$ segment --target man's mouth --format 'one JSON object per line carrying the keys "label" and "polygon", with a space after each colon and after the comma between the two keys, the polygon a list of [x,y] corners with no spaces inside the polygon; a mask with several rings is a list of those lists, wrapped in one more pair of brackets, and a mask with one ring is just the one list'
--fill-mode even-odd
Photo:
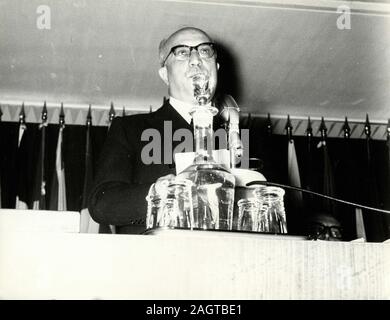
{"label": "man's mouth", "polygon": [[206,75],[202,73],[199,73],[192,76],[193,86],[204,88],[202,87],[208,87],[209,77]]}
{"label": "man's mouth", "polygon": [[203,78],[207,76],[202,73],[195,73],[190,75],[189,74],[188,78],[193,80],[199,78]]}
{"label": "man's mouth", "polygon": [[187,75],[188,78],[200,77],[204,77],[208,78],[208,76],[207,72],[202,71],[197,69],[192,69],[194,70],[189,71]]}
{"label": "man's mouth", "polygon": [[195,73],[197,74],[193,74],[189,77],[193,79],[194,78],[200,78],[204,76],[204,74],[200,73]]}

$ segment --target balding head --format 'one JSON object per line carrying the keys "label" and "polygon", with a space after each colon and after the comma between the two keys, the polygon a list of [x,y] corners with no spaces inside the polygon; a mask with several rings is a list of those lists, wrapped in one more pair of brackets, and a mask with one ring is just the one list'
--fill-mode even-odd
{"label": "balding head", "polygon": [[320,223],[326,226],[340,226],[340,222],[332,215],[328,213],[319,211],[321,212],[316,212],[309,217],[309,221],[312,222],[316,223]]}
{"label": "balding head", "polygon": [[173,33],[168,38],[164,39],[160,42],[159,49],[159,62],[162,67],[170,52],[171,48],[184,43],[183,42],[184,40],[193,39],[193,41],[201,43],[202,42],[213,42],[207,33],[200,29],[193,27],[184,27]]}
{"label": "balding head", "polygon": [[[159,47],[159,57],[160,65],[159,74],[161,78],[168,87],[168,92],[170,96],[184,102],[193,104],[197,104],[194,94],[194,85],[193,76],[203,74],[208,80],[208,86],[210,94],[210,101],[215,93],[217,82],[217,73],[219,66],[216,60],[216,52],[213,46],[211,46],[207,43],[213,42],[206,32],[197,28],[191,27],[185,27],[175,32],[166,39],[162,40]],[[171,54],[173,47],[182,46],[186,48],[191,48],[187,54],[178,55],[178,52],[184,52],[179,50]],[[207,47],[198,47],[203,44]],[[201,48],[202,52],[198,52],[199,48]],[[212,55],[206,55],[208,51]]]}

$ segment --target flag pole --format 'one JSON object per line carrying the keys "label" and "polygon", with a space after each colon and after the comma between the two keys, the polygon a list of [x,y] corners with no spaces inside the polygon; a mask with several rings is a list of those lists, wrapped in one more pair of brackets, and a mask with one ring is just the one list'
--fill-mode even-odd
{"label": "flag pole", "polygon": [[46,132],[46,128],[48,124],[47,121],[47,113],[46,100],[41,113],[41,124],[38,126],[41,131],[41,143],[38,160],[38,169],[36,174],[36,178],[34,186],[34,195],[33,210],[46,210],[46,203],[45,205],[46,198],[46,190],[45,167],[45,158],[46,148],[45,144]]}
{"label": "flag pole", "polygon": [[112,122],[115,117],[116,113],[115,111],[113,102],[111,102],[111,104],[109,114],[109,121],[108,130],[110,127]]}
{"label": "flag pole", "polygon": [[[288,180],[289,184],[296,187],[301,188],[301,181],[298,162],[295,146],[292,133],[293,131],[293,127],[290,120],[290,116],[288,114],[287,121],[285,127],[287,139],[287,158]],[[298,234],[302,234],[304,232],[303,227],[305,222],[305,218],[303,202],[303,197],[302,192],[298,191],[292,191],[288,193],[291,200],[292,200],[289,206],[292,214],[296,216],[296,223],[288,225],[289,232],[294,232],[294,228]]]}
{"label": "flag pole", "polygon": [[88,197],[91,186],[93,182],[93,175],[92,148],[91,138],[92,118],[92,114],[91,105],[89,105],[88,113],[86,120],[86,133],[85,156],[84,161],[85,165],[84,180],[83,185],[82,204],[82,208],[80,214],[80,233],[99,233],[99,224],[92,219],[89,212],[88,207]]}

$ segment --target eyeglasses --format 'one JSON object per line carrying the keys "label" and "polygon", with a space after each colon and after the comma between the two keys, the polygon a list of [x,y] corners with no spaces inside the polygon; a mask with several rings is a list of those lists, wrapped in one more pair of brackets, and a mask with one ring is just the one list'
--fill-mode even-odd
{"label": "eyeglasses", "polygon": [[172,47],[169,53],[165,59],[162,64],[162,66],[164,66],[166,61],[172,52],[176,58],[177,59],[183,61],[188,60],[190,57],[193,49],[195,49],[198,53],[201,59],[207,59],[213,57],[215,53],[214,43],[206,42],[208,43],[202,43],[196,46],[179,45]]}
{"label": "eyeglasses", "polygon": [[315,240],[319,239],[322,240],[326,239],[326,235],[330,236],[329,237],[329,238],[342,239],[342,233],[343,229],[341,227],[337,226],[326,226],[320,223],[314,223],[310,226],[309,235],[309,239],[313,239]]}

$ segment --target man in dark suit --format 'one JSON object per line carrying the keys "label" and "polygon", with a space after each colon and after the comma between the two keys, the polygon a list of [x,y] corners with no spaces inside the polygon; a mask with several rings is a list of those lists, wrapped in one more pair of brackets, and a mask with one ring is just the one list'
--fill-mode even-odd
{"label": "man in dark suit", "polygon": [[[192,131],[190,110],[197,104],[194,94],[193,77],[200,74],[206,75],[209,79],[210,97],[208,103],[212,100],[216,89],[218,64],[216,60],[216,53],[213,42],[205,32],[199,29],[186,27],[177,31],[161,42],[159,48],[159,56],[160,64],[159,75],[168,87],[169,98],[160,109],[153,113],[114,118],[100,157],[94,185],[89,200],[89,211],[94,220],[103,224],[116,225],[116,233],[142,233],[145,229],[145,221],[147,206],[145,198],[153,182],[156,188],[162,187],[164,180],[172,178],[175,173],[175,168],[172,155],[174,151],[182,141],[172,141],[172,135],[180,129],[186,129]],[[154,132],[158,132],[161,138],[154,141],[149,141]],[[150,149],[151,143],[159,148]]]}

